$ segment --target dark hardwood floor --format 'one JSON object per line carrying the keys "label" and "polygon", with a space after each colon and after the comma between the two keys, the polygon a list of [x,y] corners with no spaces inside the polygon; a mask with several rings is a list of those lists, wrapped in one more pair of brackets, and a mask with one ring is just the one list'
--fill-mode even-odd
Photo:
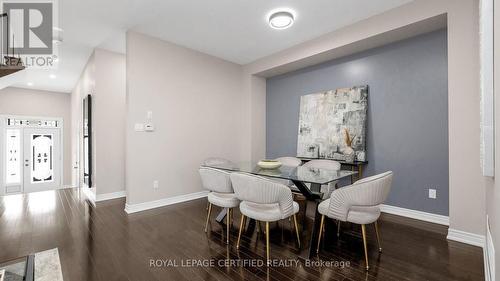
{"label": "dark hardwood floor", "polygon": [[[192,280],[411,280],[484,280],[482,252],[480,248],[446,240],[446,227],[390,215],[382,215],[380,222],[383,253],[378,254],[373,226],[368,228],[370,269],[367,273],[364,269],[363,249],[359,226],[343,224],[341,235],[337,239],[335,223],[328,222],[324,245],[315,261],[331,262],[331,265],[296,263],[297,248],[291,226],[288,219],[272,225],[271,234],[271,255],[273,259],[289,262],[268,267],[257,264],[226,266],[227,260],[234,262],[263,262],[265,258],[264,236],[253,231],[243,237],[240,251],[236,251],[237,230],[239,226],[239,212],[235,212],[230,245],[226,246],[224,226],[215,222],[215,211],[208,234],[203,232],[206,210],[206,200],[197,200],[129,215],[124,212],[125,199],[119,199],[98,203],[96,208],[90,206],[78,189],[62,190],[0,197],[0,262],[32,253],[58,247],[65,280]],[[188,261],[200,261],[211,262],[214,266],[186,266]],[[160,266],[150,266],[151,261],[157,262]]]}

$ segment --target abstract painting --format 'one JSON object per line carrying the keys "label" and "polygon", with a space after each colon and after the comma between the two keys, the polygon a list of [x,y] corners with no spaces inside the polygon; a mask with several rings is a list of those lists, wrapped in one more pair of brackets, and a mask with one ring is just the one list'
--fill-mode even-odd
{"label": "abstract painting", "polygon": [[297,152],[297,156],[302,157],[334,159],[343,161],[348,160],[344,152],[348,150],[348,146],[346,143],[346,136],[352,141],[351,147],[354,152],[356,161],[366,161],[366,126],[368,86],[356,86],[358,87],[345,88],[301,96],[300,108]]}

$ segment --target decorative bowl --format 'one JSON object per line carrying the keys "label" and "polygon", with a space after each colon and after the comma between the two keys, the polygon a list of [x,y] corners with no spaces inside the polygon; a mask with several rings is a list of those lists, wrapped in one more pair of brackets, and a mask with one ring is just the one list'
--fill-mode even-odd
{"label": "decorative bowl", "polygon": [[282,163],[278,161],[274,160],[267,160],[265,159],[260,161],[256,164],[261,168],[264,169],[276,169],[282,166]]}

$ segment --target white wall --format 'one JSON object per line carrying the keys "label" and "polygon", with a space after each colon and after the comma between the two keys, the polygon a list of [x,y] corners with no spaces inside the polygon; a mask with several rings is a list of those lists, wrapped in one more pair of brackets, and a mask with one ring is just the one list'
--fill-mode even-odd
{"label": "white wall", "polygon": [[63,185],[71,185],[71,143],[70,139],[71,125],[71,96],[67,93],[52,92],[19,88],[10,87],[0,90],[0,115],[21,115],[47,117],[58,117],[63,118],[64,127],[63,136],[64,147],[63,148]]}
{"label": "white wall", "polygon": [[[242,92],[242,71],[241,66],[192,50],[134,32],[127,32],[127,80],[126,169],[127,205],[135,204],[202,191],[198,173],[199,164],[207,157],[218,156],[237,161],[243,160],[243,108],[245,104]],[[134,123],[144,123],[149,110],[153,111],[154,132],[134,132]],[[159,189],[153,189],[153,180],[159,180]]]}
{"label": "white wall", "polygon": [[[125,98],[126,92],[125,59],[124,55],[100,49],[96,49],[90,58],[72,94],[72,141],[73,163],[83,159],[82,126],[82,114],[83,100],[88,94],[92,94],[92,139],[93,161],[92,165],[93,175],[93,186],[91,190],[98,200],[100,194],[107,194],[125,190],[125,157],[124,153],[125,149]],[[83,179],[83,165],[79,164],[80,168],[77,172],[81,186]],[[72,181],[76,182],[76,172]]]}

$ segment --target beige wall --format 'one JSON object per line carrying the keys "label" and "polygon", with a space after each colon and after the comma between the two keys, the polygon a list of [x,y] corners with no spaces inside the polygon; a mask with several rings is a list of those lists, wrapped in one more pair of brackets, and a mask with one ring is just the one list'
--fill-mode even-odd
{"label": "beige wall", "polygon": [[96,49],[94,54],[95,59],[96,90],[94,99],[95,111],[93,122],[95,129],[96,143],[95,148],[97,156],[96,161],[96,171],[95,178],[97,186],[97,197],[99,200],[99,195],[125,190],[125,113],[126,109],[125,105],[126,93],[126,62],[125,55],[100,49]]}
{"label": "beige wall", "polygon": [[255,162],[265,158],[266,154],[266,79],[252,74],[252,73],[244,70],[243,75],[243,85],[242,92],[244,96],[243,100],[244,104],[243,109],[244,116],[243,120],[244,124],[243,128],[245,129],[242,133],[243,137],[244,157],[245,160]]}
{"label": "beige wall", "polygon": [[258,81],[252,75],[266,75],[266,73],[281,73],[329,59],[330,51],[351,46],[366,39],[399,29],[414,23],[438,16],[442,14],[447,14],[448,35],[449,85],[449,128],[450,228],[476,234],[485,235],[485,188],[491,184],[482,176],[480,165],[479,62],[479,49],[478,0],[444,0],[440,1],[424,0],[417,0],[410,3],[360,22],[262,59],[245,66],[245,71],[249,74],[244,77],[246,98],[250,103],[250,109],[246,109],[247,117],[247,130],[245,134],[247,141],[245,145],[252,150],[250,154],[255,158],[264,157],[265,147],[265,121],[261,115],[265,108],[265,99]]}
{"label": "beige wall", "polygon": [[[223,157],[239,162],[243,157],[242,133],[243,129],[243,107],[245,103],[242,93],[242,71],[240,66],[214,57],[134,32],[127,32],[127,83],[126,166],[127,204],[135,204],[202,191],[198,173],[198,167],[204,158],[215,156]],[[154,132],[134,132],[134,123],[144,123],[149,110],[153,111]],[[153,189],[153,180],[159,180],[159,189]]]}
{"label": "beige wall", "polygon": [[71,105],[70,107],[71,97],[69,93],[61,93],[10,87],[0,90],[0,115],[21,115],[47,117],[58,117],[63,118],[64,127],[63,130],[63,181],[62,185],[71,185],[71,140],[70,136],[71,128]]}
{"label": "beige wall", "polygon": [[[95,95],[95,55],[92,54],[87,63],[76,85],[71,94],[72,120],[72,131],[71,135],[72,141],[72,162],[74,166],[79,168],[73,170],[72,179],[73,186],[83,186],[83,162],[80,162],[83,156],[83,138],[82,140],[83,132],[82,118],[83,112],[83,100],[88,94]],[[95,176],[95,161],[96,157],[95,150],[93,150],[93,160],[92,171]],[[92,144],[95,148],[95,139],[93,139]],[[95,187],[90,190],[95,194]]]}
{"label": "beige wall", "polygon": [[[93,137],[92,141],[93,149],[93,186],[92,191],[98,199],[100,194],[106,194],[125,190],[125,154],[125,130],[125,98],[126,92],[125,87],[126,83],[125,78],[125,55],[100,49],[96,49],[90,58],[72,94],[72,121],[73,125],[72,140],[73,163],[83,158],[82,139],[82,114],[83,100],[88,94],[92,94],[92,129]],[[81,170],[76,171],[72,181],[83,183],[83,165],[79,165]]]}
{"label": "beige wall", "polygon": [[[496,269],[500,269],[500,190],[500,181],[490,179],[490,184],[487,188],[486,193],[487,213],[489,217],[490,228],[494,245],[495,245],[495,255]],[[499,48],[496,47],[494,51],[494,83],[495,117],[495,173],[496,177],[500,177],[500,57]],[[500,46],[500,20],[494,20],[494,45],[496,46]],[[500,19],[500,5],[494,5],[494,15],[495,19]],[[496,279],[500,281],[500,272],[496,272]]]}
{"label": "beige wall", "polygon": [[455,1],[456,3],[450,4],[448,15],[448,62],[449,80],[448,84],[449,120],[449,159],[450,193],[450,227],[458,230],[485,235],[485,198],[486,178],[482,176],[480,156],[480,114],[479,69],[479,1],[469,0],[471,1]]}

